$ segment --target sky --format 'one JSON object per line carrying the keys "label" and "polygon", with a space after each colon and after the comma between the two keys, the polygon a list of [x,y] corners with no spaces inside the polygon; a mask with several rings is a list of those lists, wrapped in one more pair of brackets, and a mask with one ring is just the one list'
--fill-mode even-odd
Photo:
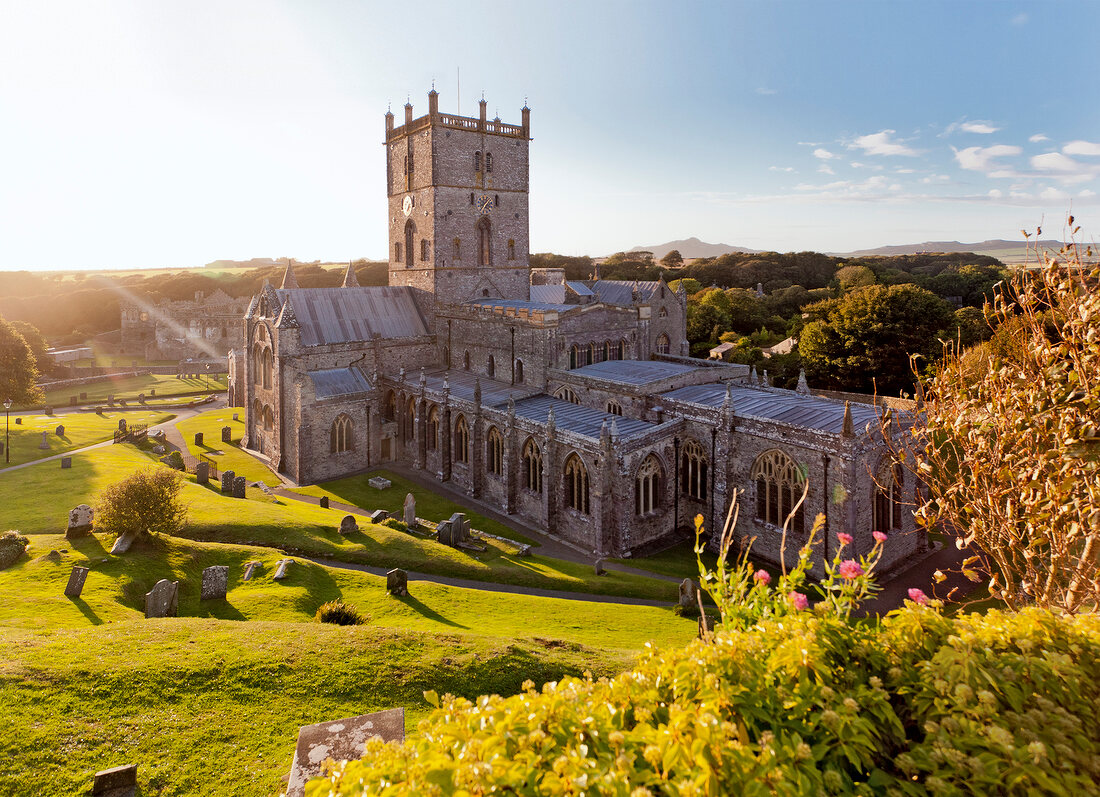
{"label": "sky", "polygon": [[434,82],[442,111],[475,116],[483,93],[491,115],[516,124],[525,101],[531,109],[531,251],[598,255],[692,236],[756,249],[839,251],[936,240],[1021,239],[1022,228],[1060,239],[1067,211],[1075,214],[1087,239],[1100,237],[1100,79],[1094,51],[1100,2],[846,0],[689,2],[328,2],[324,0],[203,2],[0,1],[0,270],[196,266],[219,258],[294,257],[304,261],[386,257],[384,114],[411,101],[420,117]]}

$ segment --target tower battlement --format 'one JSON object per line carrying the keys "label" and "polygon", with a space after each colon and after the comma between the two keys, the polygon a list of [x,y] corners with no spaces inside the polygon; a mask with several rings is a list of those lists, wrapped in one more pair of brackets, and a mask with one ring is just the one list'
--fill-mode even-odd
{"label": "tower battlement", "polygon": [[429,113],[414,119],[412,103],[405,103],[405,120],[403,124],[395,127],[395,118],[392,112],[387,112],[385,116],[386,143],[432,127],[448,128],[511,138],[530,139],[530,109],[525,106],[521,111],[521,124],[517,125],[503,122],[498,118],[487,120],[487,101],[483,99],[479,101],[480,114],[478,118],[438,112],[438,93],[433,89],[429,94]]}

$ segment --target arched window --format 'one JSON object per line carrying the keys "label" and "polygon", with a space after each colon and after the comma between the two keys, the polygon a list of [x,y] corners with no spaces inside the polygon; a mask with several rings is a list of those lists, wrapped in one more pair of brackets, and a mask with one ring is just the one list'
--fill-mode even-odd
{"label": "arched window", "polygon": [[515,382],[522,384],[524,380],[524,368],[522,360],[517,359],[515,362]]}
{"label": "arched window", "polygon": [[584,514],[589,514],[589,487],[587,471],[579,456],[573,453],[567,459],[563,470],[566,505],[571,508]]}
{"label": "arched window", "polygon": [[426,444],[428,450],[436,450],[438,445],[439,423],[439,414],[437,405],[432,405],[428,412],[426,433],[427,437]]}
{"label": "arched window", "polygon": [[638,471],[635,480],[635,502],[636,514],[643,515],[656,511],[660,505],[660,488],[663,474],[660,464],[656,457],[652,454],[647,457]]}
{"label": "arched window", "polygon": [[413,397],[409,397],[405,406],[402,418],[401,431],[402,442],[408,442],[415,439],[415,430],[416,414],[415,401]]}
{"label": "arched window", "polygon": [[663,333],[656,339],[656,351],[660,354],[668,354],[670,350],[670,342],[669,337]]}
{"label": "arched window", "polygon": [[668,316],[668,312],[665,307],[661,307],[658,312],[658,318],[665,318]]}
{"label": "arched window", "polygon": [[469,431],[467,423],[463,415],[459,415],[455,423],[454,434],[454,462],[469,463]]}
{"label": "arched window", "polygon": [[457,261],[461,259],[461,242],[459,238],[453,238],[453,260]]}
{"label": "arched window", "polygon": [[[798,466],[789,456],[778,450],[770,450],[760,455],[752,467],[751,477],[756,489],[756,518],[777,527],[782,527],[790,516],[804,489],[805,479]],[[802,505],[790,520],[790,530],[801,534],[804,524]]]}
{"label": "arched window", "polygon": [[509,239],[507,244],[508,260],[511,261],[515,260],[515,243],[514,239]]}
{"label": "arched window", "polygon": [[271,389],[273,380],[273,357],[270,349],[263,348],[262,363],[263,378],[262,382],[265,389]]}
{"label": "arched window", "polygon": [[532,438],[528,438],[523,447],[522,452],[523,476],[523,486],[528,489],[540,494],[542,493],[542,457],[540,448]]}
{"label": "arched window", "polygon": [[269,431],[273,430],[274,425],[272,408],[269,406],[264,406],[263,411],[263,423],[264,429]]}
{"label": "arched window", "polygon": [[555,392],[555,397],[562,400],[575,404],[580,404],[579,396],[570,388],[564,385]]}
{"label": "arched window", "polygon": [[485,169],[486,173],[492,173],[492,154],[486,151],[485,156]]}
{"label": "arched window", "polygon": [[464,352],[463,359],[463,364],[464,370],[470,370],[470,353],[468,350]]}
{"label": "arched window", "polygon": [[615,401],[608,401],[606,405],[606,411],[611,414],[619,416],[623,416],[623,410],[621,404]]}
{"label": "arched window", "polygon": [[612,359],[612,349],[611,345],[609,341],[604,341],[602,348],[602,360],[607,361]]}
{"label": "arched window", "polygon": [[482,217],[477,223],[476,228],[478,244],[478,265],[483,266],[490,266],[492,261],[491,242],[491,225],[488,218]]}
{"label": "arched window", "polygon": [[252,422],[258,425],[262,425],[263,421],[263,406],[258,398],[254,400],[252,409],[253,411],[253,417]]}
{"label": "arched window", "polygon": [[406,267],[412,267],[414,264],[414,242],[416,229],[414,224],[410,218],[406,223],[405,228],[405,263]]}
{"label": "arched window", "polygon": [[403,262],[402,242],[395,242],[394,247],[394,259],[397,264]]}
{"label": "arched window", "polygon": [[580,363],[578,361],[579,347],[575,344],[570,347],[570,354],[569,369],[576,369]]}
{"label": "arched window", "polygon": [[396,414],[396,396],[392,390],[387,392],[383,406],[382,415],[384,421],[391,421],[395,420]]}
{"label": "arched window", "polygon": [[681,453],[681,489],[686,495],[701,501],[706,501],[708,493],[708,461],[703,448],[696,440],[688,440],[683,447]]}
{"label": "arched window", "polygon": [[489,355],[487,363],[487,372],[488,376],[493,377],[495,376],[495,358],[493,355]]}
{"label": "arched window", "polygon": [[874,488],[874,502],[873,507],[872,530],[877,531],[887,531],[900,529],[902,525],[902,490],[904,482],[904,470],[902,464],[898,463],[891,469],[886,469],[880,475]]}
{"label": "arched window", "polygon": [[330,453],[340,453],[354,450],[353,431],[353,427],[351,419],[346,414],[341,414],[334,421],[331,427],[330,434]]}
{"label": "arched window", "polygon": [[481,158],[482,154],[481,151],[476,151],[474,154],[474,172],[481,172],[481,166],[482,162]]}
{"label": "arched window", "polygon": [[421,261],[428,261],[430,257],[430,245],[428,239],[421,239]]}
{"label": "arched window", "polygon": [[620,360],[625,359],[625,353],[627,348],[625,340],[621,339],[618,344],[617,351],[615,359]]}
{"label": "arched window", "polygon": [[259,344],[255,344],[252,349],[252,371],[254,384],[262,384],[262,367],[263,359],[262,355],[263,349]]}
{"label": "arched window", "polygon": [[590,343],[587,347],[587,358],[586,365],[592,364],[596,362],[596,347],[594,343]]}
{"label": "arched window", "polygon": [[489,429],[486,439],[486,466],[489,473],[498,476],[503,474],[503,462],[504,440],[502,435],[498,429],[494,426]]}

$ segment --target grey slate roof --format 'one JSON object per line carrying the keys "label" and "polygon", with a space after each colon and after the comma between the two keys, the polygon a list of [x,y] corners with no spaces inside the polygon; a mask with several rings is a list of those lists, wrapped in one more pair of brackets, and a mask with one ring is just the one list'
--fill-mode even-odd
{"label": "grey slate roof", "polygon": [[[464,400],[473,401],[477,375],[463,370],[438,370],[426,373],[426,387],[430,390],[438,392],[442,390],[444,377],[446,375],[449,385],[451,395]],[[519,385],[513,386],[506,382],[499,381],[482,376],[480,380],[482,392],[482,404],[490,406],[505,405],[510,395],[517,400],[532,393],[532,390]],[[407,384],[416,387],[419,383],[419,372],[408,372],[407,377]]]}
{"label": "grey slate roof", "polygon": [[[735,416],[758,418],[839,435],[843,427],[844,404],[817,397],[797,394],[792,391],[771,391],[735,385],[730,392]],[[662,398],[714,408],[720,407],[726,395],[726,387],[723,383],[683,387],[663,394]],[[878,423],[879,413],[878,407],[861,404],[850,404],[855,434],[861,434],[869,422]]]}
{"label": "grey slate roof", "polygon": [[604,421],[614,421],[621,437],[626,437],[653,429],[656,425],[648,422],[614,415],[555,398],[545,394],[539,394],[516,402],[516,416],[546,423],[550,407],[553,407],[556,427],[595,439],[599,438]]}
{"label": "grey slate roof", "polygon": [[632,385],[643,385],[696,370],[694,366],[661,361],[609,360],[572,370],[569,374],[585,377],[591,377],[609,381]]}
{"label": "grey slate roof", "polygon": [[531,295],[529,297],[532,302],[553,303],[565,303],[565,289],[564,285],[531,285],[529,290]]}
{"label": "grey slate roof", "polygon": [[575,309],[579,306],[559,303],[486,298],[470,301],[469,305],[491,308],[495,307],[512,308],[519,310],[553,311],[563,312]]}
{"label": "grey slate roof", "polygon": [[592,290],[583,282],[579,281],[567,281],[566,286],[580,296],[593,296],[594,294]]}
{"label": "grey slate roof", "polygon": [[350,395],[371,391],[371,386],[368,380],[357,367],[348,367],[307,372],[313,382],[317,399],[323,399]]}
{"label": "grey slate roof", "polygon": [[647,302],[653,297],[660,285],[659,281],[637,281],[598,280],[587,283],[601,302],[618,305],[629,306],[634,302],[632,297],[634,289],[638,291],[639,300]]}
{"label": "grey slate roof", "polygon": [[281,301],[290,299],[300,328],[303,346],[311,346],[350,342],[369,341],[376,332],[384,339],[390,339],[423,336],[428,334],[425,323],[415,303],[411,289],[403,286],[374,286],[353,288],[319,288],[284,290],[276,291]]}

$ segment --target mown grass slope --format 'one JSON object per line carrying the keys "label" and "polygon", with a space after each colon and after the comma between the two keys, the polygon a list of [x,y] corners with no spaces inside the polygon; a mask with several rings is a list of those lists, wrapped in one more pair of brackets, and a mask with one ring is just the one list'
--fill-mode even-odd
{"label": "mown grass slope", "polygon": [[[7,431],[11,447],[9,463],[5,463],[5,458],[0,455],[0,469],[59,454],[111,439],[120,419],[125,419],[129,425],[143,424],[154,425],[170,419],[174,416],[165,412],[143,411],[104,412],[101,416],[94,413],[71,413],[49,416],[42,414],[26,415],[12,412]],[[47,432],[46,439],[49,449],[40,449],[43,431]],[[59,425],[64,427],[64,435],[59,436],[54,433]],[[17,416],[22,422],[16,423]],[[0,435],[5,431],[0,427]]]}

